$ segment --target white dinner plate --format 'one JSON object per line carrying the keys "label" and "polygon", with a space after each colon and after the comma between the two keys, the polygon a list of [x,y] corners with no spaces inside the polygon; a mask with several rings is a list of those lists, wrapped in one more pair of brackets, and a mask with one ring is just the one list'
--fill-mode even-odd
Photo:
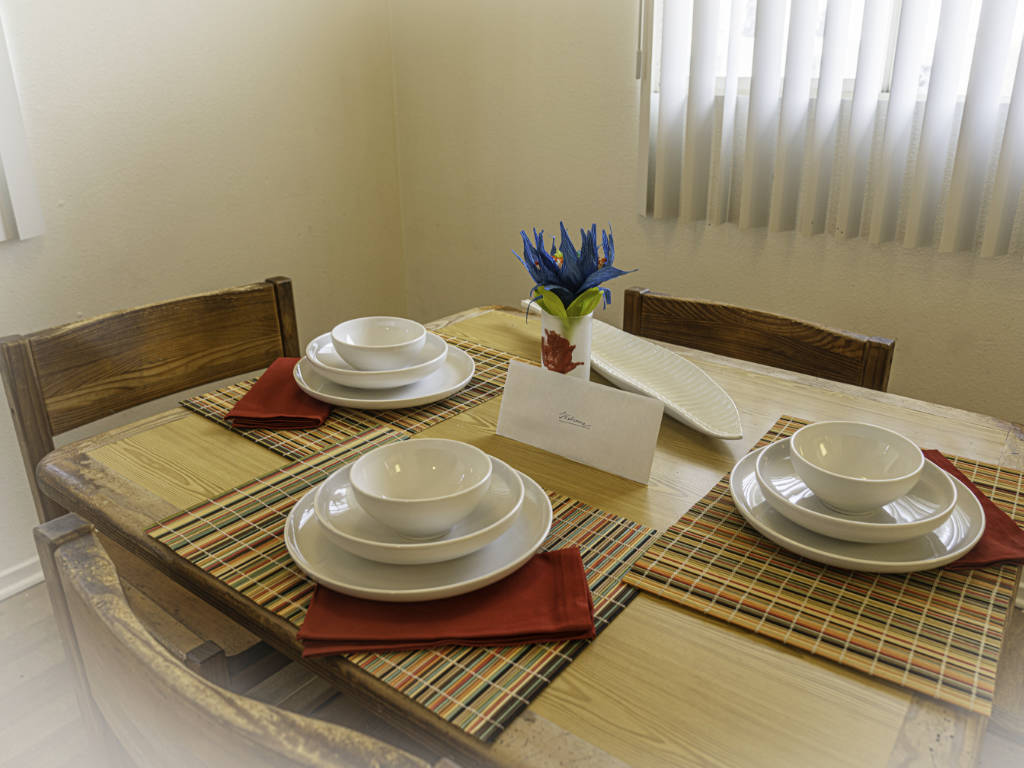
{"label": "white dinner plate", "polygon": [[449,349],[442,366],[432,374],[409,385],[388,389],[370,391],[353,387],[346,387],[326,379],[315,370],[311,362],[304,356],[293,368],[293,377],[300,388],[314,398],[334,405],[371,410],[402,408],[431,403],[445,398],[459,391],[468,384],[476,368],[472,359],[466,352],[449,344]]}
{"label": "white dinner plate", "polygon": [[423,347],[412,356],[413,364],[393,370],[363,370],[352,367],[335,349],[330,332],[320,335],[308,343],[306,350],[306,356],[313,367],[325,378],[342,386],[363,389],[387,389],[409,385],[433,373],[443,365],[449,346],[440,336],[427,332]]}
{"label": "white dinner plate", "polygon": [[755,469],[760,488],[771,505],[790,521],[821,534],[850,541],[876,543],[904,540],[925,534],[943,523],[951,514],[957,499],[957,492],[952,477],[932,462],[926,460],[918,481],[908,494],[878,508],[857,513],[845,513],[830,508],[811,491],[796,472],[790,457],[790,437],[765,447],[759,454]]}
{"label": "white dinner plate", "polygon": [[375,519],[359,506],[352,495],[349,477],[351,464],[336,471],[319,486],[314,501],[314,507],[319,521],[337,545],[360,557],[380,562],[407,565],[440,562],[463,556],[483,547],[501,535],[512,525],[524,499],[525,487],[519,473],[495,457],[490,457],[492,466],[491,481],[485,496],[468,516],[454,525],[442,538],[430,541],[412,541]]}
{"label": "white dinner plate", "polygon": [[672,351],[595,319],[592,334],[591,360],[593,368],[621,388],[654,397],[664,403],[666,413],[684,424],[711,436],[727,439],[742,439],[742,428],[737,407],[729,395],[699,367]]}
{"label": "white dinner plate", "polygon": [[852,542],[820,535],[788,520],[765,500],[755,473],[757,451],[747,455],[736,464],[730,476],[730,489],[737,508],[746,521],[766,537],[785,549],[815,561],[852,570],[886,573],[896,573],[926,570],[947,564],[966,554],[979,540],[985,528],[984,512],[976,498],[959,480],[954,479],[957,489],[957,501],[949,518],[941,525],[927,534],[903,541],[877,544]]}
{"label": "white dinner plate", "polygon": [[285,526],[285,540],[288,551],[299,566],[310,578],[335,591],[362,598],[392,602],[412,602],[444,598],[470,592],[495,582],[519,568],[536,552],[548,534],[552,520],[552,509],[548,495],[531,479],[520,472],[525,488],[524,501],[510,528],[490,544],[462,557],[438,563],[418,565],[395,565],[363,559],[335,545],[325,532],[314,510],[315,489],[306,493],[291,510]]}

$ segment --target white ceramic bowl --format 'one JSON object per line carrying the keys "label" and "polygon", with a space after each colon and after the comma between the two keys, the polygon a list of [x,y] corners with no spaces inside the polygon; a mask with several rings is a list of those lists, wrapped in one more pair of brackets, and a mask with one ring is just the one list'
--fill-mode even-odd
{"label": "white ceramic bowl", "polygon": [[909,492],[918,481],[925,462],[924,454],[912,441],[896,432],[866,423],[834,421],[810,424],[795,432],[790,441],[790,454],[794,470],[820,500],[832,508],[847,512],[862,512],[883,506]]}
{"label": "white ceramic bowl", "polygon": [[792,522],[819,534],[848,541],[868,543],[886,543],[906,540],[927,534],[941,525],[950,517],[957,500],[957,493],[952,477],[932,462],[926,462],[917,483],[908,493],[880,507],[857,514],[838,512],[824,504],[807,486],[793,469],[787,437],[759,451],[755,466],[757,481],[765,498],[774,509]]}
{"label": "white ceramic bowl", "polygon": [[351,464],[336,471],[318,487],[314,503],[316,514],[327,533],[338,546],[358,556],[372,561],[402,565],[415,565],[447,561],[469,554],[491,543],[511,527],[523,504],[525,488],[521,475],[501,460],[491,457],[493,472],[487,492],[469,515],[454,525],[446,535],[432,541],[410,541],[370,516],[354,501],[350,479]]}
{"label": "white ceramic bowl", "polygon": [[420,324],[405,318],[376,316],[352,319],[335,326],[330,333],[335,351],[356,369],[378,371],[402,368],[414,363],[417,355],[424,345],[426,337],[425,328]]}
{"label": "white ceramic bowl", "polygon": [[442,537],[458,522],[470,514],[488,490],[492,473],[492,464],[489,456],[476,447],[459,441],[426,438],[407,440],[378,447],[361,457],[352,465],[350,480],[355,500],[370,516],[408,538],[422,540]]}
{"label": "white ceramic bowl", "polygon": [[413,362],[409,366],[392,370],[373,371],[356,369],[336,352],[329,332],[311,340],[306,349],[306,356],[316,371],[326,379],[343,386],[369,390],[387,389],[406,386],[416,382],[435,372],[444,364],[448,351],[448,344],[439,335],[427,333],[424,345],[412,358]]}

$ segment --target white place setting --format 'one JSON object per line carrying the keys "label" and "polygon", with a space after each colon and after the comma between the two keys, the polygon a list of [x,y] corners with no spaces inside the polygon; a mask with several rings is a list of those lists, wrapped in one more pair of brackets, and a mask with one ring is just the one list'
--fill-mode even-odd
{"label": "white place setting", "polygon": [[525,564],[543,543],[552,523],[552,506],[546,493],[531,478],[468,444],[452,440],[424,438],[383,445],[338,470],[303,496],[292,509],[285,526],[285,543],[294,560],[311,579],[338,592],[360,598],[392,602],[424,601],[464,594],[496,582]]}
{"label": "white place setting", "polygon": [[446,398],[465,387],[475,372],[475,363],[466,352],[449,344],[437,334],[430,333],[420,324],[405,318],[379,316],[358,318],[344,322],[310,340],[303,356],[293,369],[293,377],[299,388],[315,399],[339,406],[371,410],[403,408],[426,404]]}
{"label": "white place setting", "polygon": [[924,458],[919,448],[902,435],[877,426],[856,422],[818,422],[798,430],[793,436],[752,452],[737,463],[730,476],[730,489],[737,508],[746,521],[767,538],[791,552],[828,565],[869,572],[898,573],[937,568],[957,560],[971,550],[984,533],[985,515],[979,502],[963,483]]}

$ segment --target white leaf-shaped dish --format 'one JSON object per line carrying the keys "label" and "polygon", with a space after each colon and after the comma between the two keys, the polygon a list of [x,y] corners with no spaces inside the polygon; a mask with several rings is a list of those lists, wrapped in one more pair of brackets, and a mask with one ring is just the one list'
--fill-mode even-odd
{"label": "white leaf-shaped dish", "polygon": [[595,319],[593,323],[591,358],[593,368],[621,388],[654,397],[664,403],[666,413],[686,425],[711,436],[727,439],[742,439],[742,429],[737,407],[729,395],[700,368],[672,351]]}

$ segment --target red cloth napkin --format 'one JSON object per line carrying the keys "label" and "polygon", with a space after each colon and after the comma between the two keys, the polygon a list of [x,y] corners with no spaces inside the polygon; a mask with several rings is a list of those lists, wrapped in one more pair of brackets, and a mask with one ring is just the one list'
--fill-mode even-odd
{"label": "red cloth napkin", "polygon": [[240,428],[294,429],[317,427],[322,425],[331,412],[331,405],[314,399],[301,390],[293,379],[292,371],[299,358],[291,357],[281,357],[274,362],[225,417],[234,426]]}
{"label": "red cloth napkin", "polygon": [[975,496],[981,504],[985,515],[985,530],[979,542],[965,555],[946,567],[960,569],[978,568],[997,563],[1013,563],[1024,564],[1024,531],[1015,523],[1013,519],[986,496],[948,459],[937,450],[923,450],[924,455],[935,464],[961,481]]}
{"label": "red cloth napkin", "polygon": [[579,550],[575,547],[538,554],[511,575],[492,585],[460,596],[423,602],[399,603],[373,601],[342,595],[318,585],[298,636],[304,644],[303,657],[356,651],[415,649],[449,645],[506,646],[540,642],[591,638],[595,636],[592,600]]}

